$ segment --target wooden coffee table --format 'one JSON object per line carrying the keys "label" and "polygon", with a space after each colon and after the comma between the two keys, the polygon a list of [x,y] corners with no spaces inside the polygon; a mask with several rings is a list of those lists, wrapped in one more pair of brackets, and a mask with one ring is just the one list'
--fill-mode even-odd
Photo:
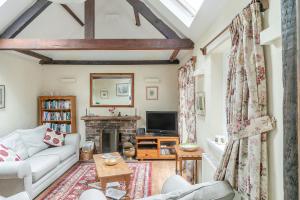
{"label": "wooden coffee table", "polygon": [[[93,156],[96,166],[97,179],[100,181],[101,187],[104,192],[105,192],[107,183],[112,182],[120,182],[124,181],[126,186],[127,195],[129,194],[130,190],[130,179],[131,175],[133,172],[132,171],[121,157],[121,161],[117,164],[113,166],[109,166],[105,165],[104,160],[102,157],[103,154],[97,154]],[[111,154],[113,154],[117,156],[120,156],[120,154],[116,152],[115,152]]]}

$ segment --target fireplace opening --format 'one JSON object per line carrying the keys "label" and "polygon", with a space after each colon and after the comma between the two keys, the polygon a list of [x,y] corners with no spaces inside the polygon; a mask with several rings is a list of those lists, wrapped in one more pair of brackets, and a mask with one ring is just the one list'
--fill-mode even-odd
{"label": "fireplace opening", "polygon": [[119,151],[119,145],[120,135],[118,133],[117,129],[104,129],[102,133],[102,153],[106,153],[117,152]]}

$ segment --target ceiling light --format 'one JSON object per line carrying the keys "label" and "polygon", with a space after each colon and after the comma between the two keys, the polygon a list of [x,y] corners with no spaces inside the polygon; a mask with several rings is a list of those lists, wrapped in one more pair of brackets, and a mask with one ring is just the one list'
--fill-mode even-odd
{"label": "ceiling light", "polygon": [[[60,4],[64,4],[79,3],[83,3],[87,0],[48,0],[54,3]],[[1,0],[0,1],[1,3]]]}

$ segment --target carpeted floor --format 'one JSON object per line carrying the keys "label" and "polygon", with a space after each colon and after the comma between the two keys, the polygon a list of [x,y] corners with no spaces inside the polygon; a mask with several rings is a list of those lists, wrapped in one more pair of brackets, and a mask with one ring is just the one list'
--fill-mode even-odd
{"label": "carpeted floor", "polygon": [[[82,192],[91,188],[88,184],[96,182],[96,178],[95,163],[79,163],[74,166],[65,174],[54,183],[40,195],[35,199],[40,200],[77,200],[80,196]],[[131,190],[130,195],[131,199],[136,199],[146,197],[152,194],[152,162],[134,162],[132,163],[128,163],[129,166],[134,172],[131,178]],[[124,187],[124,184],[121,185]]]}

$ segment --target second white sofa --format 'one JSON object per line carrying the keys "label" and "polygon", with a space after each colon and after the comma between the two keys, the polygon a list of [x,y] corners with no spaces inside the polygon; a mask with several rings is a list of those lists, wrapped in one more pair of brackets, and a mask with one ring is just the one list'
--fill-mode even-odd
{"label": "second white sofa", "polygon": [[67,134],[65,140],[65,145],[61,147],[51,147],[45,144],[43,140],[46,130],[46,126],[41,126],[34,129],[22,130],[18,130],[1,139],[0,137],[0,143],[13,150],[21,157],[22,161],[8,162],[0,162],[0,195],[7,197],[16,194],[22,191],[26,191],[32,199],[44,190],[62,175],[79,160],[79,154],[80,134]]}

